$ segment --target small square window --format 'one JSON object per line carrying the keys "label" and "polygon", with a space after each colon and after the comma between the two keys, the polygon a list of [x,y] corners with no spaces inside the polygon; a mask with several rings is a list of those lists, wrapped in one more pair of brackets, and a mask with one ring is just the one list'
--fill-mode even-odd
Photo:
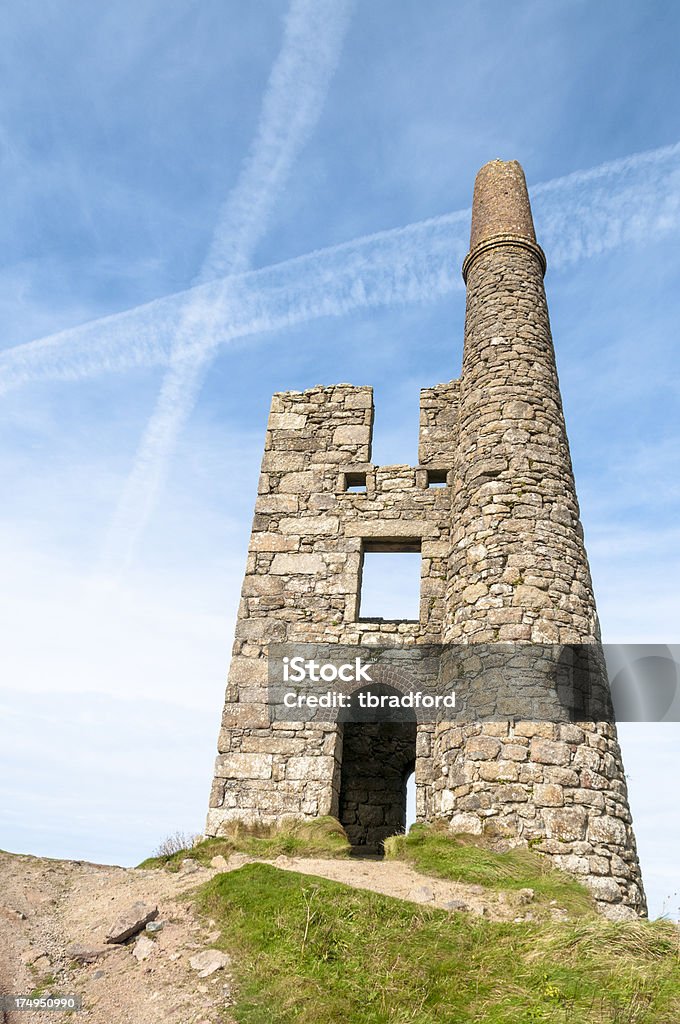
{"label": "small square window", "polygon": [[427,469],[427,488],[440,487],[447,487],[447,479],[448,471],[445,469]]}
{"label": "small square window", "polygon": [[364,472],[346,472],[344,475],[344,491],[350,493],[366,493],[367,489],[367,474]]}

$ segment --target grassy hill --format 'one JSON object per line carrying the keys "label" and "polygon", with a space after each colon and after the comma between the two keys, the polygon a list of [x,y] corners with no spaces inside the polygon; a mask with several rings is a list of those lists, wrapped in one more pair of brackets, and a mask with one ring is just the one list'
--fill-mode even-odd
{"label": "grassy hill", "polygon": [[[406,861],[425,874],[515,893],[531,890],[531,912],[511,921],[494,921],[464,913],[429,908],[335,882],[258,863],[212,877],[194,896],[202,912],[216,922],[222,933],[217,945],[233,954],[236,1000],[231,1012],[239,1024],[517,1024],[540,1021],[555,1024],[676,1024],[680,1019],[680,932],[670,921],[609,923],[595,913],[589,893],[574,879],[550,868],[543,858],[527,849],[498,853],[469,841],[417,826],[406,836],[387,841],[387,857]],[[295,853],[304,855],[304,843],[310,842],[316,857],[326,842],[336,856],[341,846],[336,830],[322,823],[318,833],[295,834]],[[293,841],[269,836],[270,851],[280,852]],[[254,853],[252,835],[228,840],[233,847],[243,843]]]}

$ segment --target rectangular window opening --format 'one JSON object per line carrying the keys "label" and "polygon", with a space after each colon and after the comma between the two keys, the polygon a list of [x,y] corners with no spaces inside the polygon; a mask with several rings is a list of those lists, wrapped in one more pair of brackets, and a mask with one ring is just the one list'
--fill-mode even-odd
{"label": "rectangular window opening", "polygon": [[427,484],[428,488],[439,487],[447,487],[447,479],[448,471],[445,469],[427,469]]}
{"label": "rectangular window opening", "polygon": [[365,542],[363,552],[359,614],[359,620],[407,621],[416,622],[420,619],[421,556],[421,540],[407,541],[400,539],[395,541]]}
{"label": "rectangular window opening", "polygon": [[367,474],[364,472],[346,472],[344,475],[344,491],[350,493],[366,493],[367,489]]}

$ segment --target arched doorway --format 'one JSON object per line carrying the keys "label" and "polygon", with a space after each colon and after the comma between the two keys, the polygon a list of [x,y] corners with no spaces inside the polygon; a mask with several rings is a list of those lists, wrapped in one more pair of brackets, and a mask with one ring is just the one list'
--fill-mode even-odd
{"label": "arched doorway", "polygon": [[[405,830],[406,817],[407,781],[415,770],[417,725],[413,715],[400,711],[396,720],[378,721],[345,721],[342,727],[343,731],[339,817],[353,847],[368,852],[381,852],[386,837]],[[381,687],[379,691],[398,693],[390,687]]]}

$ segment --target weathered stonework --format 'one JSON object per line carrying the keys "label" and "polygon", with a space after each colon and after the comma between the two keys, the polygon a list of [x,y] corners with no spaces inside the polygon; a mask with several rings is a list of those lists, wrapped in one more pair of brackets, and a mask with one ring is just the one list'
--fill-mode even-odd
{"label": "weathered stonework", "polygon": [[[445,820],[453,830],[492,836],[509,843],[528,842],[589,884],[602,909],[614,919],[646,913],[616,728],[611,724],[508,721],[410,726],[269,722],[267,703],[267,652],[270,642],[394,643],[599,643],[599,626],[580,522],[543,285],[545,257],[536,242],[524,177],[519,164],[495,161],[481,169],[475,187],[470,251],[463,265],[468,295],[462,379],[422,390],[418,466],[375,466],[371,461],[372,389],[344,384],[273,396],[220,736],[207,830],[212,836],[232,820],[275,822],[286,816],[338,815],[355,845],[375,846],[404,825],[405,779],[415,767],[417,820]],[[421,550],[420,621],[363,620],[358,616],[363,553],[388,548]]]}

